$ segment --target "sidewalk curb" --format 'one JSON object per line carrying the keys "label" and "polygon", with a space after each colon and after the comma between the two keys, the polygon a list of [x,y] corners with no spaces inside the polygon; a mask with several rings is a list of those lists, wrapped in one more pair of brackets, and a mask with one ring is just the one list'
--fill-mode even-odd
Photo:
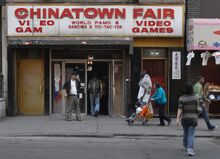
{"label": "sidewalk curb", "polygon": [[[170,138],[179,138],[183,136],[181,135],[176,135],[160,134],[162,135],[156,134],[157,135],[153,134],[10,134],[12,135],[1,136],[0,134],[0,138],[3,137],[67,137],[71,138],[75,137],[84,138],[115,138],[119,137],[124,138],[126,137],[131,138],[141,138],[158,137],[158,138],[160,137],[165,138],[163,137]],[[209,138],[220,139],[220,135],[216,136],[217,135],[197,135],[194,137],[201,138]]]}

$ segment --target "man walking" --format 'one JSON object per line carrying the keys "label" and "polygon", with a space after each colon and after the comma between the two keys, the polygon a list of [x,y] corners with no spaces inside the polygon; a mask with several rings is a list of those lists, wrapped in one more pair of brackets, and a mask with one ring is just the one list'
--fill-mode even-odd
{"label": "man walking", "polygon": [[139,90],[137,98],[138,100],[141,104],[142,105],[146,104],[146,102],[147,104],[150,98],[152,86],[152,82],[150,77],[146,72],[145,70],[142,70],[140,74],[140,78],[141,78],[139,82]]}
{"label": "man walking", "polygon": [[66,119],[64,120],[71,121],[72,119],[72,117],[71,117],[74,110],[75,110],[76,114],[76,119],[77,121],[81,121],[80,108],[79,94],[80,90],[80,83],[77,77],[78,74],[75,72],[74,71],[71,75],[71,79],[65,82],[64,87],[63,87],[65,92],[64,95],[64,96],[67,100],[66,111]]}
{"label": "man walking", "polygon": [[201,105],[202,111],[201,115],[202,115],[206,123],[209,130],[211,131],[215,129],[217,127],[213,125],[210,122],[209,118],[208,113],[205,107],[205,103],[207,99],[208,98],[205,98],[204,92],[203,85],[205,81],[203,76],[199,76],[198,79],[197,83],[193,86],[194,93],[201,99],[203,100],[203,104]]}
{"label": "man walking", "polygon": [[93,116],[97,117],[100,110],[100,104],[101,88],[101,80],[98,79],[96,74],[93,74],[93,75],[92,79],[90,79],[88,84],[88,88],[90,95],[90,103],[91,115],[95,115]]}

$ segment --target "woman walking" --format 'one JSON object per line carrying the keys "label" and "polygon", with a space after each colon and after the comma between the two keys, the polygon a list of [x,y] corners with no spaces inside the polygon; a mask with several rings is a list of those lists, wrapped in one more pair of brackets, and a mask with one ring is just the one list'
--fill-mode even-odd
{"label": "woman walking", "polygon": [[172,120],[168,117],[165,114],[165,108],[167,101],[167,100],[164,89],[162,88],[158,82],[157,82],[154,84],[156,88],[156,90],[155,94],[151,97],[151,101],[154,101],[156,105],[157,105],[159,110],[159,114],[160,124],[157,126],[165,126],[164,120],[166,120],[168,122],[168,126],[169,126]]}
{"label": "woman walking", "polygon": [[189,156],[193,156],[195,155],[194,150],[194,139],[195,129],[197,125],[198,118],[198,114],[202,111],[201,110],[200,104],[202,103],[197,96],[193,93],[193,89],[192,85],[186,85],[185,88],[184,95],[181,96],[179,100],[178,110],[177,117],[177,126],[179,126],[181,120],[181,123],[183,127],[183,145]]}

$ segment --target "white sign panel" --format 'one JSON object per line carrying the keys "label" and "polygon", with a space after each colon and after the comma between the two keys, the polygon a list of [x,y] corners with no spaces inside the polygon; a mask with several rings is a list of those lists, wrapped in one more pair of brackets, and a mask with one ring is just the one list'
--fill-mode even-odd
{"label": "white sign panel", "polygon": [[195,50],[220,50],[220,19],[189,19],[188,23],[187,34],[187,47],[188,51]]}
{"label": "white sign panel", "polygon": [[181,52],[172,52],[172,79],[181,79]]}
{"label": "white sign panel", "polygon": [[183,6],[113,6],[82,6],[46,5],[30,5],[18,6],[10,5],[7,6],[8,26],[8,36],[126,36],[135,37],[156,36],[179,37],[183,36]]}

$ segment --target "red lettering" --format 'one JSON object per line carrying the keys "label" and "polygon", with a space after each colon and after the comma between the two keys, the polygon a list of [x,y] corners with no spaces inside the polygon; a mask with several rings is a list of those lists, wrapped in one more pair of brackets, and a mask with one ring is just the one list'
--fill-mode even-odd
{"label": "red lettering", "polygon": [[42,33],[42,27],[36,28],[38,27],[34,27],[33,30],[34,33]]}
{"label": "red lettering", "polygon": [[40,26],[46,26],[46,21],[41,20],[40,22]]}
{"label": "red lettering", "polygon": [[66,8],[65,8],[62,13],[60,17],[60,19],[64,18],[65,17],[69,18],[73,18],[73,16],[70,10]]}
{"label": "red lettering", "polygon": [[157,18],[153,10],[154,9],[148,9],[145,14],[143,18],[145,19],[148,18],[156,19]]}
{"label": "red lettering", "polygon": [[135,33],[141,32],[139,31],[141,30],[137,27],[133,27],[135,28],[132,28],[132,32]]}
{"label": "red lettering", "polygon": [[133,18],[136,19],[139,17],[142,17],[143,15],[143,8],[134,8],[133,11]]}
{"label": "red lettering", "polygon": [[163,26],[163,22],[161,21],[157,21],[157,26]]}
{"label": "red lettering", "polygon": [[49,8],[48,11],[48,18],[52,18],[53,17],[57,19],[59,18],[59,10],[57,7],[55,10],[51,8]]}
{"label": "red lettering", "polygon": [[137,26],[141,26],[143,23],[143,21],[136,21]]}
{"label": "red lettering", "polygon": [[171,26],[171,22],[169,21],[165,21],[164,24],[164,26],[169,27],[167,26]]}
{"label": "red lettering", "polygon": [[24,20],[20,20],[18,21],[21,26],[24,26],[25,24],[29,25],[31,23],[28,21]]}
{"label": "red lettering", "polygon": [[156,24],[156,22],[154,21],[149,21],[148,24],[148,26],[155,26]]}
{"label": "red lettering", "polygon": [[109,10],[108,8],[104,8],[103,10],[99,9],[98,8],[99,13],[99,17],[102,19],[106,18],[106,15],[108,19],[112,19],[114,11],[114,9],[113,8]]}
{"label": "red lettering", "polygon": [[87,8],[86,10],[85,8],[84,15],[85,17],[89,19],[93,19],[97,17],[98,13],[98,11],[94,8]]}
{"label": "red lettering", "polygon": [[24,19],[28,17],[28,10],[25,8],[17,8],[14,13],[15,16],[19,19]]}
{"label": "red lettering", "polygon": [[158,28],[150,28],[150,32],[153,33],[158,33]]}
{"label": "red lettering", "polygon": [[49,20],[47,23],[48,26],[52,26],[56,23],[52,20]]}
{"label": "red lettering", "polygon": [[41,18],[41,9],[39,8],[38,7],[36,11],[34,11],[34,8],[31,8],[30,11],[30,18],[33,19],[34,19],[34,16],[36,16],[38,20],[39,19]]}
{"label": "red lettering", "polygon": [[80,18],[80,13],[84,11],[83,10],[82,8],[75,8],[71,10],[73,11],[71,12],[75,12],[75,18],[78,19]]}
{"label": "red lettering", "polygon": [[174,29],[172,28],[168,28],[166,29],[167,33],[173,33],[174,31]]}
{"label": "red lettering", "polygon": [[122,11],[119,9],[115,9],[115,19],[120,19],[118,18],[125,19],[126,17],[126,9],[122,9]]}
{"label": "red lettering", "polygon": [[21,27],[17,27],[16,30],[17,33],[19,33],[23,32],[23,28]]}
{"label": "red lettering", "polygon": [[170,18],[173,19],[175,18],[174,14],[174,10],[172,9],[164,9],[163,11],[163,15],[164,19]]}

